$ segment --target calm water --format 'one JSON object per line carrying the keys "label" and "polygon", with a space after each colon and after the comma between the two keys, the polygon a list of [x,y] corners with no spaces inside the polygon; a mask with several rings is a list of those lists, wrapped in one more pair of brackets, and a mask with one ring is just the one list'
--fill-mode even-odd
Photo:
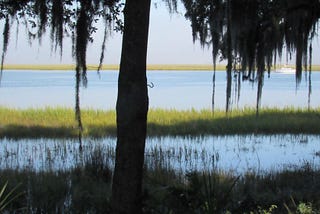
{"label": "calm water", "polygon": [[[320,155],[320,136],[298,135],[288,135],[260,136],[251,135],[247,136],[239,136],[184,138],[174,138],[168,137],[147,139],[146,156],[146,164],[151,167],[161,166],[183,171],[211,169],[215,167],[225,170],[240,173],[250,170],[258,172],[286,167],[302,166],[306,161],[319,167]],[[35,170],[60,169],[67,169],[82,164],[87,160],[92,158],[98,152],[102,152],[105,161],[112,166],[114,161],[115,139],[108,138],[103,140],[94,140],[86,139],[83,153],[78,152],[78,143],[70,140],[51,140],[45,139],[31,140],[25,139],[16,141],[0,140],[0,168],[29,168]],[[57,106],[74,107],[74,85],[75,77],[74,72],[68,71],[5,71],[1,82],[0,93],[0,105],[18,108]],[[212,72],[174,71],[148,71],[148,82],[153,83],[154,87],[149,89],[150,106],[155,108],[196,109],[211,108]],[[297,90],[295,76],[290,74],[273,73],[270,79],[265,79],[262,101],[262,106],[275,107],[284,107],[288,106],[301,107],[308,107],[308,84],[303,80]],[[118,73],[114,71],[102,71],[100,77],[94,72],[88,72],[88,88],[81,88],[81,104],[83,108],[106,109],[115,109]],[[241,94],[239,102],[236,102],[237,93],[233,88],[233,107],[255,106],[256,100],[256,86],[248,82],[243,82],[241,86]],[[225,109],[225,95],[226,81],[225,72],[218,72],[216,79],[216,107]],[[311,107],[320,107],[320,72],[313,72],[312,81]]]}
{"label": "calm water", "polygon": [[[320,149],[319,144],[320,136],[316,135],[275,135],[271,136],[257,135],[248,135],[244,136],[214,136],[190,138],[176,137],[148,138],[146,145],[146,156],[145,161],[147,166],[152,168],[159,166],[184,172],[192,170],[209,170],[215,168],[240,174],[244,172],[251,171],[262,173],[271,170],[280,170],[284,168],[293,168],[309,163],[313,166],[319,166],[320,160]],[[84,139],[84,151],[79,153],[77,141],[67,140],[50,140],[46,139],[30,140],[0,140],[0,168],[29,169],[40,171],[54,169],[69,169],[76,166],[81,166],[84,162],[93,158],[98,154],[103,155],[103,161],[112,167],[114,163],[115,148],[116,140],[113,138],[108,138],[101,140],[96,140]]]}
{"label": "calm water", "polygon": [[[36,107],[57,106],[74,107],[74,85],[75,77],[74,72],[68,71],[4,71],[0,89],[0,105],[4,106],[21,108]],[[149,88],[150,107],[185,109],[195,108],[196,109],[211,108],[212,84],[212,72],[200,71],[202,72],[190,71],[148,71],[148,82],[154,84],[154,88]],[[287,74],[273,73],[270,79],[265,78],[262,100],[262,106],[275,107],[284,107],[288,106],[303,107],[308,107],[308,86],[307,82],[303,80],[297,90],[295,78],[294,74]],[[88,74],[89,83],[87,88],[81,88],[81,105],[83,108],[106,109],[115,109],[117,90],[117,83],[118,73],[115,71],[102,71],[100,79],[95,71],[90,71]],[[233,107],[255,106],[256,100],[256,85],[244,81],[241,85],[241,93],[239,102],[236,102],[237,92],[233,89]],[[225,101],[226,81],[225,72],[218,72],[216,79],[216,108],[225,109]],[[312,75],[312,82],[311,107],[318,107],[320,103],[320,72],[314,72]]]}

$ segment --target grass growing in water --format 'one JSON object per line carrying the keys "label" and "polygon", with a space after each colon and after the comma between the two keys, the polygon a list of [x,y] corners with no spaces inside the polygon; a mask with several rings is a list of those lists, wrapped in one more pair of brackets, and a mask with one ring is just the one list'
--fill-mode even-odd
{"label": "grass growing in water", "polygon": [[[240,178],[230,174],[221,173],[216,171],[194,173],[178,176],[171,170],[158,168],[156,171],[145,169],[144,180],[144,213],[236,213],[293,213],[297,210],[306,209],[315,212],[303,212],[307,213],[319,213],[320,203],[320,195],[319,188],[320,174],[319,170],[314,170],[307,165],[294,171],[286,170],[279,172],[271,172],[265,175],[248,174]],[[85,167],[72,169],[71,171],[43,172],[22,171],[14,170],[0,170],[0,179],[10,180],[10,189],[21,182],[21,190],[25,191],[24,197],[17,198],[4,210],[11,214],[19,209],[19,213],[110,213],[111,176],[112,172],[100,157],[97,161],[87,160]],[[266,212],[273,209],[275,212]]]}
{"label": "grass growing in water", "polygon": [[[223,110],[212,112],[209,110],[176,110],[150,109],[148,116],[148,136],[188,136],[211,135],[242,134],[250,134],[254,133],[269,134],[299,134],[303,133],[308,134],[320,134],[320,108],[310,110],[304,109],[284,108],[286,109],[269,108],[261,109],[259,117],[256,117],[256,112],[252,107],[239,110],[234,110],[227,115]],[[17,138],[37,138],[41,137],[56,138],[68,138],[77,137],[77,125],[75,121],[74,111],[70,108],[61,108],[27,109],[25,110],[0,107],[0,137]],[[84,136],[99,138],[109,136],[116,136],[116,113],[112,110],[108,111],[87,109],[82,111],[83,122],[84,126]]]}

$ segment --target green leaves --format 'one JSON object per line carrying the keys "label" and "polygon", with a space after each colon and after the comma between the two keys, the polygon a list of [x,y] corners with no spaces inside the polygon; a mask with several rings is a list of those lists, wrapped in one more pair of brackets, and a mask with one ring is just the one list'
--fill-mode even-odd
{"label": "green leaves", "polygon": [[19,188],[20,184],[16,186],[7,193],[5,193],[7,188],[8,182],[8,180],[4,185],[0,191],[0,212],[4,211],[7,206],[13,201],[17,198],[21,196],[23,193],[24,192],[16,193],[14,192]]}

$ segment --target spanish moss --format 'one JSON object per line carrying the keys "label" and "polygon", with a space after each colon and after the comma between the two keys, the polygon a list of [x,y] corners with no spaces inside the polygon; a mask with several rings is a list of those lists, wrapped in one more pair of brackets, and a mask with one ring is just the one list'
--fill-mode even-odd
{"label": "spanish moss", "polygon": [[78,124],[78,132],[79,146],[79,150],[82,150],[82,140],[83,128],[81,116],[80,101],[80,81],[81,77],[80,76],[80,72],[76,71],[76,83],[75,90],[76,88],[75,103],[75,114],[76,120]]}
{"label": "spanish moss", "polygon": [[164,0],[169,11],[169,13],[173,13],[177,12],[177,0]]}
{"label": "spanish moss", "polygon": [[312,41],[318,29],[316,25],[320,16],[320,3],[316,0],[300,0],[296,1],[284,0],[270,0],[266,1],[254,0],[214,0],[210,1],[204,0],[182,0],[186,10],[186,17],[191,23],[193,37],[194,41],[198,40],[203,47],[208,46],[212,48],[213,62],[214,66],[218,53],[223,60],[227,60],[227,69],[226,110],[230,110],[230,96],[229,92],[232,87],[231,72],[238,72],[231,69],[239,61],[233,59],[238,58],[241,66],[242,78],[244,81],[248,80],[257,83],[257,115],[260,105],[265,71],[270,76],[272,67],[277,64],[277,58],[282,55],[283,50],[286,49],[289,57],[295,54],[296,72],[297,87],[301,81],[301,77],[303,66],[306,71],[308,63],[311,64],[311,52],[308,53],[308,48]]}
{"label": "spanish moss", "polygon": [[[277,59],[285,48],[288,57],[294,56],[296,71],[296,81],[299,86],[303,69],[307,71],[311,63],[311,50],[310,45],[318,30],[317,24],[320,16],[320,4],[318,0],[269,0],[265,1],[257,0],[181,0],[186,10],[185,17],[191,22],[193,41],[199,41],[202,47],[212,47],[213,70],[212,109],[214,109],[215,73],[217,59],[227,60],[226,110],[230,110],[230,96],[232,85],[232,72],[239,72],[234,68],[236,62],[241,65],[240,71],[243,81],[251,81],[256,83],[258,88],[257,99],[257,109],[261,98],[265,71],[269,77],[272,66],[277,63]],[[50,35],[54,51],[59,51],[62,56],[64,37],[72,37],[73,53],[76,66],[76,94],[79,87],[87,85],[86,70],[86,54],[88,45],[93,39],[92,35],[96,32],[95,23],[101,19],[105,19],[105,28],[98,71],[102,65],[108,32],[115,30],[123,29],[122,22],[119,16],[123,4],[116,0],[34,0],[7,1],[3,0],[0,3],[0,18],[4,23],[2,56],[1,61],[1,73],[2,71],[9,40],[9,29],[14,21],[29,25],[27,34],[32,39],[40,39],[49,27]],[[170,12],[176,12],[178,4],[177,0],[164,0]],[[311,94],[311,83],[309,83],[309,94]],[[116,23],[115,27],[109,23]],[[240,85],[238,80],[236,88]],[[309,80],[311,75],[309,70]],[[236,90],[240,93],[240,88]]]}
{"label": "spanish moss", "polygon": [[[48,7],[46,1],[44,0],[37,0],[34,5],[35,11],[39,18],[38,25],[38,36],[41,41],[41,39],[42,35],[46,32],[46,28],[48,20],[48,16],[47,15],[48,11]],[[53,38],[55,26],[52,26],[52,36]],[[63,36],[62,34],[59,36],[58,37],[62,40]],[[56,22],[57,21],[53,21],[52,24]],[[51,12],[54,13],[55,9]],[[62,28],[61,26],[58,28]],[[62,51],[62,47],[61,45],[61,49]],[[58,13],[57,15],[59,15]],[[61,19],[59,20],[61,21]],[[59,23],[61,24],[63,23]],[[62,41],[60,42],[62,43]],[[60,32],[61,34],[61,31]]]}
{"label": "spanish moss", "polygon": [[7,15],[5,22],[5,24],[3,32],[3,45],[1,61],[1,67],[0,76],[0,80],[2,79],[2,75],[3,71],[4,61],[5,55],[7,51],[9,41],[10,31],[10,27],[9,22],[10,20],[8,16]]}
{"label": "spanish moss", "polygon": [[311,77],[312,65],[312,45],[310,42],[309,51],[309,65],[308,80],[308,109],[309,111],[311,107],[310,106],[311,99],[312,89],[312,81]]}
{"label": "spanish moss", "polygon": [[213,70],[212,85],[212,111],[214,114],[215,104],[215,90],[216,74],[216,63],[212,63],[214,64],[213,67],[214,65]]}
{"label": "spanish moss", "polygon": [[103,42],[102,44],[100,57],[99,64],[97,71],[100,76],[100,71],[102,67],[104,58],[104,54],[106,46],[107,35],[108,31],[107,32],[107,27],[105,27],[104,32]]}
{"label": "spanish moss", "polygon": [[232,48],[232,31],[231,33],[232,25],[232,15],[231,0],[227,0],[227,10],[226,8],[227,14],[226,13],[227,19],[227,29],[226,36],[227,44],[226,42],[227,52],[227,61],[228,59],[227,66],[227,78],[226,97],[226,112],[229,112],[230,108],[231,97],[232,85],[232,65],[233,61]]}
{"label": "spanish moss", "polygon": [[41,44],[41,39],[46,32],[47,28],[50,28],[50,35],[53,52],[59,51],[61,58],[63,49],[63,42],[66,37],[71,37],[72,43],[72,55],[74,56],[76,67],[75,71],[76,73],[75,77],[76,81],[75,88],[75,116],[78,123],[79,135],[79,141],[81,141],[83,127],[81,119],[80,100],[80,86],[87,87],[87,66],[86,57],[88,44],[93,41],[93,35],[97,30],[94,24],[103,17],[105,18],[105,33],[102,48],[102,52],[99,63],[99,68],[101,68],[104,58],[103,52],[106,45],[107,30],[113,30],[111,23],[116,22],[116,28],[122,23],[119,16],[121,5],[118,0],[98,1],[100,0],[37,0],[33,1],[29,0],[22,0],[20,1],[0,1],[0,18],[5,20],[3,35],[3,51],[1,61],[1,75],[3,68],[5,55],[7,51],[9,39],[9,32],[11,21],[10,16],[15,19],[17,26],[21,22],[26,26],[27,36],[31,42],[37,38]]}
{"label": "spanish moss", "polygon": [[[62,56],[63,44],[63,37],[64,19],[64,15],[63,0],[53,0],[52,5],[51,14],[52,12],[51,19],[51,36],[52,44],[55,44],[55,52],[59,46],[60,52],[60,56]],[[40,20],[40,27],[39,32],[43,32],[45,27],[42,25],[46,23],[46,18],[42,17],[42,12],[46,12],[46,8],[43,4],[43,3],[39,5],[41,5]]]}

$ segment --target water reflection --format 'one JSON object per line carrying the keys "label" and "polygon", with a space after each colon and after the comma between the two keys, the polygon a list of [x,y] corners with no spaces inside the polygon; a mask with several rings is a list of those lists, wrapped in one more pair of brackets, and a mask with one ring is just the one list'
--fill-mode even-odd
{"label": "water reflection", "polygon": [[[241,173],[249,171],[260,173],[271,170],[279,170],[283,168],[300,166],[307,162],[317,165],[319,162],[319,145],[320,135],[274,135],[270,136],[260,135],[248,135],[244,136],[212,136],[191,138],[175,137],[147,138],[145,165],[149,168],[162,167],[183,172],[197,170],[195,171],[211,170],[215,168],[225,171],[231,171],[235,173]],[[84,144],[83,152],[79,152],[77,142],[72,140],[25,139],[16,141],[4,139],[0,141],[0,168],[23,169],[28,169],[37,171],[56,170],[67,170],[77,166],[81,166],[94,156],[97,152],[101,152],[104,157],[104,163],[112,167],[114,163],[116,138],[107,138],[102,140],[97,140],[85,139]]]}

